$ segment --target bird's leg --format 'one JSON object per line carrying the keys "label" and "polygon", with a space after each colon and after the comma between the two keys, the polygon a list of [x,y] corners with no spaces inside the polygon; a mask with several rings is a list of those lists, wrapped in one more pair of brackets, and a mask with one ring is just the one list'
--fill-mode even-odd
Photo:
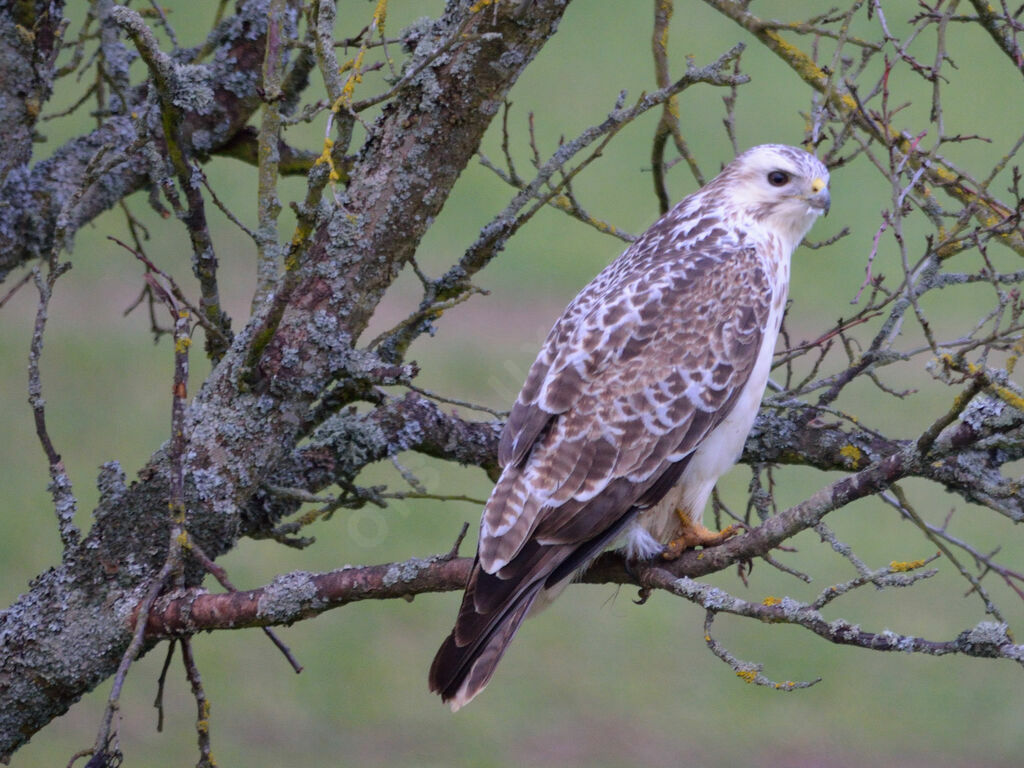
{"label": "bird's leg", "polygon": [[729,525],[717,532],[708,529],[700,522],[694,521],[685,509],[677,509],[676,513],[681,523],[680,535],[668,543],[660,556],[665,560],[675,560],[686,550],[697,546],[708,547],[719,545],[741,532],[737,525]]}

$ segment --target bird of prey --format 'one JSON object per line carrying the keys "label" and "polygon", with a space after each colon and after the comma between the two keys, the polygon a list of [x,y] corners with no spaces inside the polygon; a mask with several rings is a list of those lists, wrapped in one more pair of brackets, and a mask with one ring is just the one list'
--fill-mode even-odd
{"label": "bird of prey", "polygon": [[810,152],[784,145],[760,145],[741,153],[714,179],[666,213],[579,293],[553,326],[512,409],[499,442],[500,477],[483,511],[477,553],[454,629],[439,650],[430,669],[429,684],[455,711],[481,692],[527,613],[545,604],[604,548],[623,538],[629,558],[676,557],[689,547],[717,545],[736,533],[733,527],[714,533],[701,524],[705,504],[718,478],[737,461],[762,399],[787,298],[791,255],[819,214],[829,211],[829,171]]}

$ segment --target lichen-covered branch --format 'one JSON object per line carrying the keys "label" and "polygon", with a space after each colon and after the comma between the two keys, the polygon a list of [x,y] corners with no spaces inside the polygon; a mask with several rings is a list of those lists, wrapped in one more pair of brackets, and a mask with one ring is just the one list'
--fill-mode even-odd
{"label": "lichen-covered branch", "polygon": [[[30,167],[26,162],[12,162],[8,172],[0,176],[0,195],[5,202],[0,208],[0,280],[23,263],[47,254],[53,247],[58,217],[67,201],[76,194],[81,177],[97,152],[107,147],[118,153],[118,162],[104,174],[103,183],[91,185],[69,213],[63,236],[70,238],[82,226],[129,195],[151,183],[151,155],[140,140],[160,131],[153,131],[159,118],[147,100],[148,91],[143,85],[128,92],[131,101],[109,117],[92,133],[74,138],[55,151],[51,157]],[[203,157],[230,141],[258,107],[259,68],[251,64],[262,60],[266,15],[266,0],[247,0],[239,4],[238,13],[221,25],[211,38],[217,51],[209,63],[194,71],[209,84],[210,96],[203,109],[186,113],[181,126],[181,140],[188,148],[188,155]],[[12,158],[5,143],[0,156]],[[20,82],[5,76],[3,82]]]}
{"label": "lichen-covered branch", "polygon": [[1019,9],[1014,17],[1009,14],[1004,15],[998,14],[991,4],[982,0],[969,0],[977,15],[979,23],[1008,57],[1018,71],[1024,75],[1024,53],[1018,40],[1024,26],[1020,20]]}
{"label": "lichen-covered branch", "polygon": [[[217,363],[225,352],[230,335],[230,320],[222,308],[217,278],[217,260],[207,220],[205,199],[187,147],[183,144],[181,130],[187,112],[203,112],[208,110],[213,99],[212,89],[201,73],[192,68],[179,66],[159,48],[156,38],[138,13],[126,7],[118,6],[111,13],[112,19],[125,30],[132,39],[149,69],[160,106],[162,136],[170,162],[176,174],[187,203],[187,210],[179,213],[189,233],[193,251],[193,271],[200,284],[201,294],[200,307],[207,323],[218,329],[218,334],[207,336],[207,350],[212,362]],[[283,7],[278,14],[281,24],[285,15]]]}
{"label": "lichen-covered branch", "polygon": [[35,0],[31,2],[5,4],[0,15],[0,65],[4,76],[0,78],[0,125],[4,126],[4,146],[0,154],[0,188],[12,172],[26,168],[31,158],[34,129],[40,117],[43,106],[52,93],[55,64],[61,41],[60,36],[63,19],[63,3],[46,0]]}
{"label": "lichen-covered branch", "polygon": [[1013,643],[1005,624],[983,622],[962,632],[954,640],[936,641],[919,637],[903,635],[887,630],[872,633],[842,619],[827,621],[818,610],[788,598],[766,600],[762,603],[753,603],[734,597],[715,587],[697,582],[685,576],[676,577],[662,569],[651,569],[642,576],[644,585],[665,590],[698,604],[710,611],[734,614],[772,623],[786,623],[800,626],[833,643],[851,645],[871,650],[934,655],[960,654],[981,658],[1006,658],[1024,666],[1024,646]]}
{"label": "lichen-covered branch", "polygon": [[366,414],[341,413],[326,421],[312,436],[310,440],[282,462],[263,488],[252,497],[245,511],[243,524],[246,536],[262,537],[274,530],[280,521],[297,510],[302,502],[271,492],[268,487],[301,488],[314,493],[335,484],[352,484],[363,467],[406,451],[414,451],[437,458],[481,468],[492,474],[497,468],[497,446],[502,424],[496,421],[486,422],[469,421],[447,412],[432,400],[411,392],[403,397],[387,398]]}
{"label": "lichen-covered branch", "polygon": [[407,597],[425,593],[450,591],[463,588],[472,565],[472,559],[426,558],[374,566],[346,568],[325,573],[294,572],[280,577],[267,586],[253,590],[216,594],[193,589],[183,595],[167,594],[155,610],[151,611],[147,630],[151,636],[169,636],[188,635],[207,630],[286,625],[359,600]]}
{"label": "lichen-covered branch", "polygon": [[284,61],[284,46],[288,38],[285,24],[286,0],[271,0],[268,16],[267,43],[262,71],[264,103],[258,138],[258,183],[257,288],[251,304],[254,310],[265,302],[272,291],[282,264],[282,248],[278,240],[277,220],[282,206],[277,191],[280,162],[281,129],[281,102],[285,94],[282,88]]}
{"label": "lichen-covered branch", "polygon": [[[434,557],[372,566],[349,567],[324,573],[295,572],[281,576],[266,586],[248,591],[216,594],[197,589],[163,596],[150,613],[146,631],[153,637],[181,637],[205,631],[287,625],[354,602],[375,599],[411,598],[419,594],[462,590],[474,562],[469,558]],[[582,584],[627,584],[669,592],[699,605],[713,613],[727,613],[775,624],[792,624],[803,627],[833,643],[851,645],[872,650],[936,655],[959,654],[981,658],[1006,658],[1024,666],[1024,646],[1012,643],[1005,624],[984,621],[947,641],[935,641],[889,631],[869,632],[842,619],[826,620],[819,608],[790,599],[769,597],[759,604],[737,598],[718,588],[697,581],[685,574],[704,575],[696,558],[688,558],[689,564],[672,565],[671,569],[655,564],[626,564],[619,552],[606,553],[579,577]],[[918,579],[904,572],[919,565],[894,563],[870,581],[878,586],[887,578],[889,586],[909,586]],[[800,685],[788,684],[787,691]]]}

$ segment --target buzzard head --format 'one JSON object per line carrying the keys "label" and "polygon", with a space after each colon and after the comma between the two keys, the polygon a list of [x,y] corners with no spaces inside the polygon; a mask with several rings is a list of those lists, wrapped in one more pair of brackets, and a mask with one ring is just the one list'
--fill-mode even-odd
{"label": "buzzard head", "polygon": [[791,251],[798,244],[819,215],[828,212],[830,206],[829,171],[814,155],[795,147],[771,144],[756,146],[739,155],[726,167],[721,175],[730,190],[730,198],[741,216],[747,217],[785,238]]}

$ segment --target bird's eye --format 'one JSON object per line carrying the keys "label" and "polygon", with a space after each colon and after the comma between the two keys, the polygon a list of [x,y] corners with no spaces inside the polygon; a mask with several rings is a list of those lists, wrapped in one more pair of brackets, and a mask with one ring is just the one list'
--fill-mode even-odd
{"label": "bird's eye", "polygon": [[780,170],[774,170],[768,173],[767,178],[768,181],[772,186],[779,187],[783,186],[789,182],[790,178],[789,174]]}

